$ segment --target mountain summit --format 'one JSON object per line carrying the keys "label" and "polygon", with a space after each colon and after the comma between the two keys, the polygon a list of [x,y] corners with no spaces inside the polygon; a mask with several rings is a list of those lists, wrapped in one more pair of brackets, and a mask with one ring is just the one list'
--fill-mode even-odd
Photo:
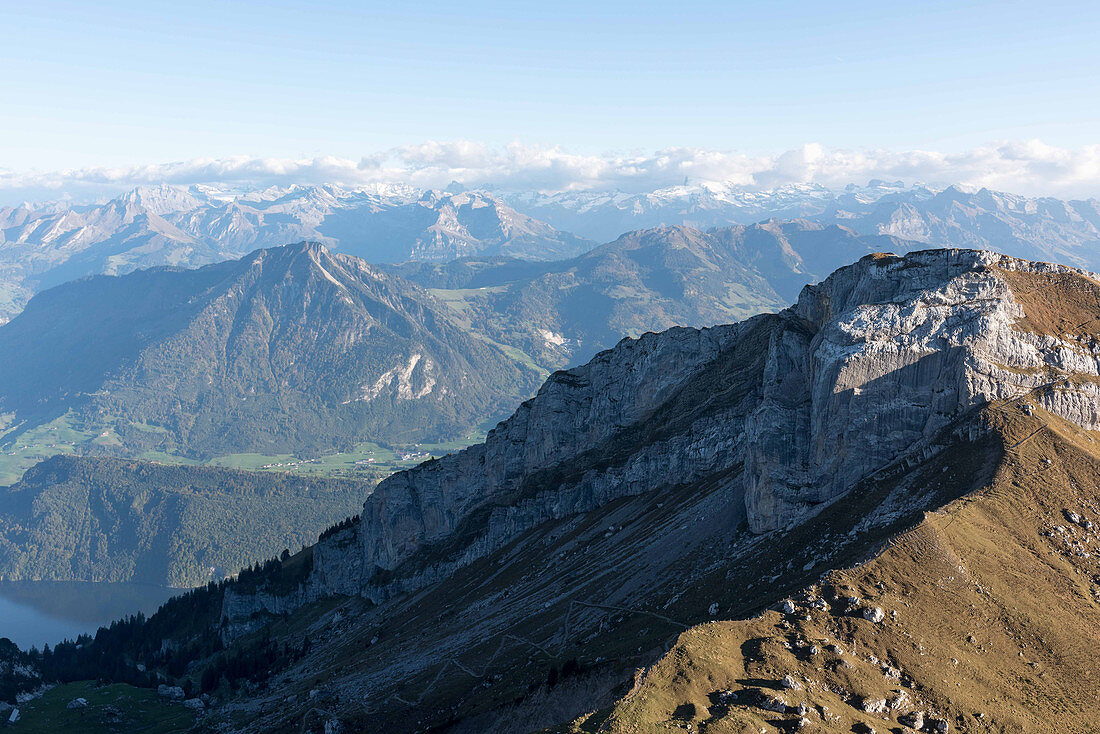
{"label": "mountain summit", "polygon": [[17,318],[0,328],[0,352],[20,355],[19,361],[0,361],[0,407],[32,426],[68,415],[73,422],[92,427],[129,451],[153,449],[204,457],[236,452],[319,452],[382,436],[397,442],[459,437],[536,386],[539,375],[457,324],[444,306],[421,289],[379,271],[358,258],[329,252],[323,245],[308,242],[255,252],[239,260],[192,270],[150,269],[119,277],[99,276],[63,285],[38,295]]}

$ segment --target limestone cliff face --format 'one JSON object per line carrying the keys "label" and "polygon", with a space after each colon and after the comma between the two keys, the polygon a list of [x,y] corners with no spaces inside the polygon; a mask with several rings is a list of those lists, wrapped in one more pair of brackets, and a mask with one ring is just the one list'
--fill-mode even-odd
{"label": "limestone cliff face", "polygon": [[716,486],[742,504],[750,531],[764,533],[799,523],[821,505],[850,491],[861,479],[914,452],[928,453],[930,440],[959,415],[983,403],[1047,386],[1039,395],[1043,407],[1087,428],[1100,428],[1099,348],[1083,325],[1100,317],[1100,286],[1091,274],[1064,267],[1018,260],[983,251],[932,250],[905,256],[872,255],[805,289],[793,308],[728,326],[699,330],[679,328],[622,342],[581,367],[553,374],[536,396],[490,433],[485,443],[394,476],[382,483],[368,500],[354,534],[315,557],[310,594],[358,592],[377,601],[429,584],[488,554],[544,521],[588,511],[620,498],[714,477]]}
{"label": "limestone cliff face", "polygon": [[[700,330],[680,328],[625,341],[581,367],[552,375],[534,398],[523,404],[512,417],[493,430],[483,444],[391,477],[376,489],[376,498],[364,506],[359,532],[364,567],[415,576],[414,587],[501,546],[518,533],[548,519],[593,509],[622,496],[641,493],[670,483],[686,482],[728,468],[740,460],[743,422],[755,400],[751,392],[756,381],[724,380],[716,370],[731,360],[762,367],[767,335],[775,315],[727,326]],[[406,572],[401,566],[434,551],[436,555]],[[730,393],[729,387],[750,387],[747,393]],[[385,589],[371,588],[370,596],[385,596]],[[754,366],[737,364],[737,372],[751,371]],[[709,372],[710,386],[697,394]]]}
{"label": "limestone cliff face", "polygon": [[782,331],[772,341],[761,401],[746,428],[745,482],[747,513],[752,530],[763,533],[796,521],[809,507],[842,494],[863,477],[930,439],[957,415],[973,407],[1051,383],[1067,373],[1075,378],[1039,395],[1044,407],[1089,429],[1099,425],[1097,384],[1089,379],[1097,374],[1097,347],[1066,332],[1097,316],[1096,310],[1072,297],[1060,305],[1059,324],[1044,324],[1050,334],[1033,329],[1029,288],[1039,289],[1042,298],[1061,302],[1067,290],[1094,299],[1100,288],[1090,275],[1072,269],[1012,259],[987,252],[937,250],[915,253],[903,258],[868,258],[838,271],[819,286],[807,287],[791,312],[809,323],[813,337],[794,338]]}

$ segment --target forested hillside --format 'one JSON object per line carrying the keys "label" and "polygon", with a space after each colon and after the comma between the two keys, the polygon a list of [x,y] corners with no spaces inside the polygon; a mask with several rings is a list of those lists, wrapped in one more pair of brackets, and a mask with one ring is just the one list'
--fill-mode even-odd
{"label": "forested hillside", "polygon": [[193,586],[236,573],[242,567],[312,543],[324,528],[357,513],[372,487],[371,483],[328,478],[306,478],[286,474],[245,472],[211,467],[171,466],[110,458],[57,456],[32,467],[18,484],[0,491],[0,580],[44,580],[132,581],[184,587]]}

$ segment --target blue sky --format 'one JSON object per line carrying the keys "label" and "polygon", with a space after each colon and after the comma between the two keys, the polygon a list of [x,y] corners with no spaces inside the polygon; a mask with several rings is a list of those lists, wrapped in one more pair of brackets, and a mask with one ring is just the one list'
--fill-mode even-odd
{"label": "blue sky", "polygon": [[811,142],[842,148],[931,149],[950,152],[997,140],[1038,140],[1071,148],[1100,142],[1100,13],[1093,2],[989,3],[638,2],[466,3],[242,2],[8,2],[2,10],[7,31],[0,52],[4,83],[0,120],[0,167],[12,170],[131,165],[208,156],[349,157],[432,139],[561,146],[580,153],[626,152],[687,145],[749,153],[783,150]]}

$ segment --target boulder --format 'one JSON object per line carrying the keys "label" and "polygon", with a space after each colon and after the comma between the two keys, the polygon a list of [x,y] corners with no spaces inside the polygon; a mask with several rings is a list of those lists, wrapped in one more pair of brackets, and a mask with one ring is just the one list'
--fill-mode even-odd
{"label": "boulder", "polygon": [[924,711],[915,711],[899,717],[898,722],[915,730],[919,730],[923,728],[924,724]]}
{"label": "boulder", "polygon": [[82,697],[78,697],[68,702],[66,706],[67,709],[82,709],[87,707],[88,703],[86,699]]}
{"label": "boulder", "polygon": [[888,705],[892,711],[896,711],[905,707],[909,701],[909,696],[907,692],[903,690],[897,690],[895,694],[891,698]]}
{"label": "boulder", "polygon": [[861,615],[864,618],[876,624],[881,623],[885,618],[885,612],[879,607],[867,607],[862,610]]}
{"label": "boulder", "polygon": [[160,684],[157,690],[159,696],[171,699],[172,700],[183,700],[186,694],[182,688],[178,686],[169,686],[165,684]]}

